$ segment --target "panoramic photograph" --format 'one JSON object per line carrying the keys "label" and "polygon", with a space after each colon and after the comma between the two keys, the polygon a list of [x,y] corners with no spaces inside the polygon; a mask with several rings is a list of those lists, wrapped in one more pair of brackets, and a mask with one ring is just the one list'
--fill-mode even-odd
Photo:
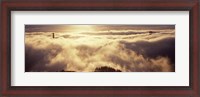
{"label": "panoramic photograph", "polygon": [[143,25],[109,24],[96,24],[86,25],[82,24],[78,25],[63,24],[47,25],[49,24],[43,25],[33,25],[27,24],[29,25],[25,25],[25,72],[175,72],[175,25]]}

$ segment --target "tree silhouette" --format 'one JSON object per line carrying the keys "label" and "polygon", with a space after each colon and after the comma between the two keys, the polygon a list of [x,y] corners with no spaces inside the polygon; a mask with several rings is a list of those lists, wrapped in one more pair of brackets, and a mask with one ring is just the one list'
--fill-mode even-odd
{"label": "tree silhouette", "polygon": [[76,72],[74,71],[70,71],[60,70],[62,71],[57,71],[60,72]]}
{"label": "tree silhouette", "polygon": [[104,67],[97,67],[94,72],[122,72],[122,71],[117,69],[117,70],[113,68],[106,66],[102,66]]}

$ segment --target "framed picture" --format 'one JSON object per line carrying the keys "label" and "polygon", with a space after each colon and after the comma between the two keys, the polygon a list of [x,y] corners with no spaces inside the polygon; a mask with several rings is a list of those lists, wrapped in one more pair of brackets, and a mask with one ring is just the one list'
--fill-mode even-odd
{"label": "framed picture", "polygon": [[43,97],[57,97],[99,96],[119,97],[123,96],[144,97],[200,97],[200,89],[199,43],[199,1],[197,0],[115,0],[94,0],[96,1],[88,0],[83,1],[81,0],[43,0],[37,1],[30,0],[28,1],[20,0],[1,1],[1,31],[0,35],[1,51],[1,96],[10,97],[20,96],[27,97],[32,96]]}

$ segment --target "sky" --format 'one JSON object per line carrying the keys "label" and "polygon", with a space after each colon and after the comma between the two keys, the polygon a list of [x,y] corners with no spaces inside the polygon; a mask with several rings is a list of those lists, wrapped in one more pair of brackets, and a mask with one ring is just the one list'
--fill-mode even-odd
{"label": "sky", "polygon": [[175,25],[25,25],[25,72],[59,72],[63,71],[68,72],[72,71],[77,72],[108,72],[112,71],[131,72],[175,72]]}
{"label": "sky", "polygon": [[117,30],[150,30],[148,29],[155,30],[171,29],[175,29],[174,27],[176,26],[172,25],[133,25],[135,26],[129,25],[25,25],[25,32],[83,32],[100,31]]}

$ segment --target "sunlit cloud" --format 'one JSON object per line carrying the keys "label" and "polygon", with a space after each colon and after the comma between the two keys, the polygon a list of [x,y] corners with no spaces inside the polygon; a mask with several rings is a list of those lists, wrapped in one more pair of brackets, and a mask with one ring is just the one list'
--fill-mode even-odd
{"label": "sunlit cloud", "polygon": [[[67,33],[60,32],[36,31],[26,32],[25,41],[25,72],[50,72],[65,71],[88,72],[94,72],[97,68],[101,69],[102,68],[112,70],[118,70],[124,72],[175,72],[175,31],[174,26],[156,27],[155,25],[154,29],[149,29],[153,27],[145,26],[148,27],[143,29],[140,27],[141,30],[136,29],[136,30],[131,29],[126,30],[121,27],[121,30],[113,29],[117,26],[110,27],[112,32],[102,31],[103,27],[98,28],[98,25],[73,25],[69,26],[64,25],[67,27],[62,26],[64,31],[64,28],[71,29],[72,32],[65,32]],[[157,33],[150,34],[149,31],[154,31]],[[52,33],[55,33],[55,38],[52,37]],[[123,26],[127,28],[131,28],[131,26]],[[44,26],[47,28],[49,26]],[[100,28],[101,30],[96,30]],[[134,28],[134,24],[132,27]],[[127,33],[131,31],[131,33]],[[92,33],[97,32],[94,34]]]}

